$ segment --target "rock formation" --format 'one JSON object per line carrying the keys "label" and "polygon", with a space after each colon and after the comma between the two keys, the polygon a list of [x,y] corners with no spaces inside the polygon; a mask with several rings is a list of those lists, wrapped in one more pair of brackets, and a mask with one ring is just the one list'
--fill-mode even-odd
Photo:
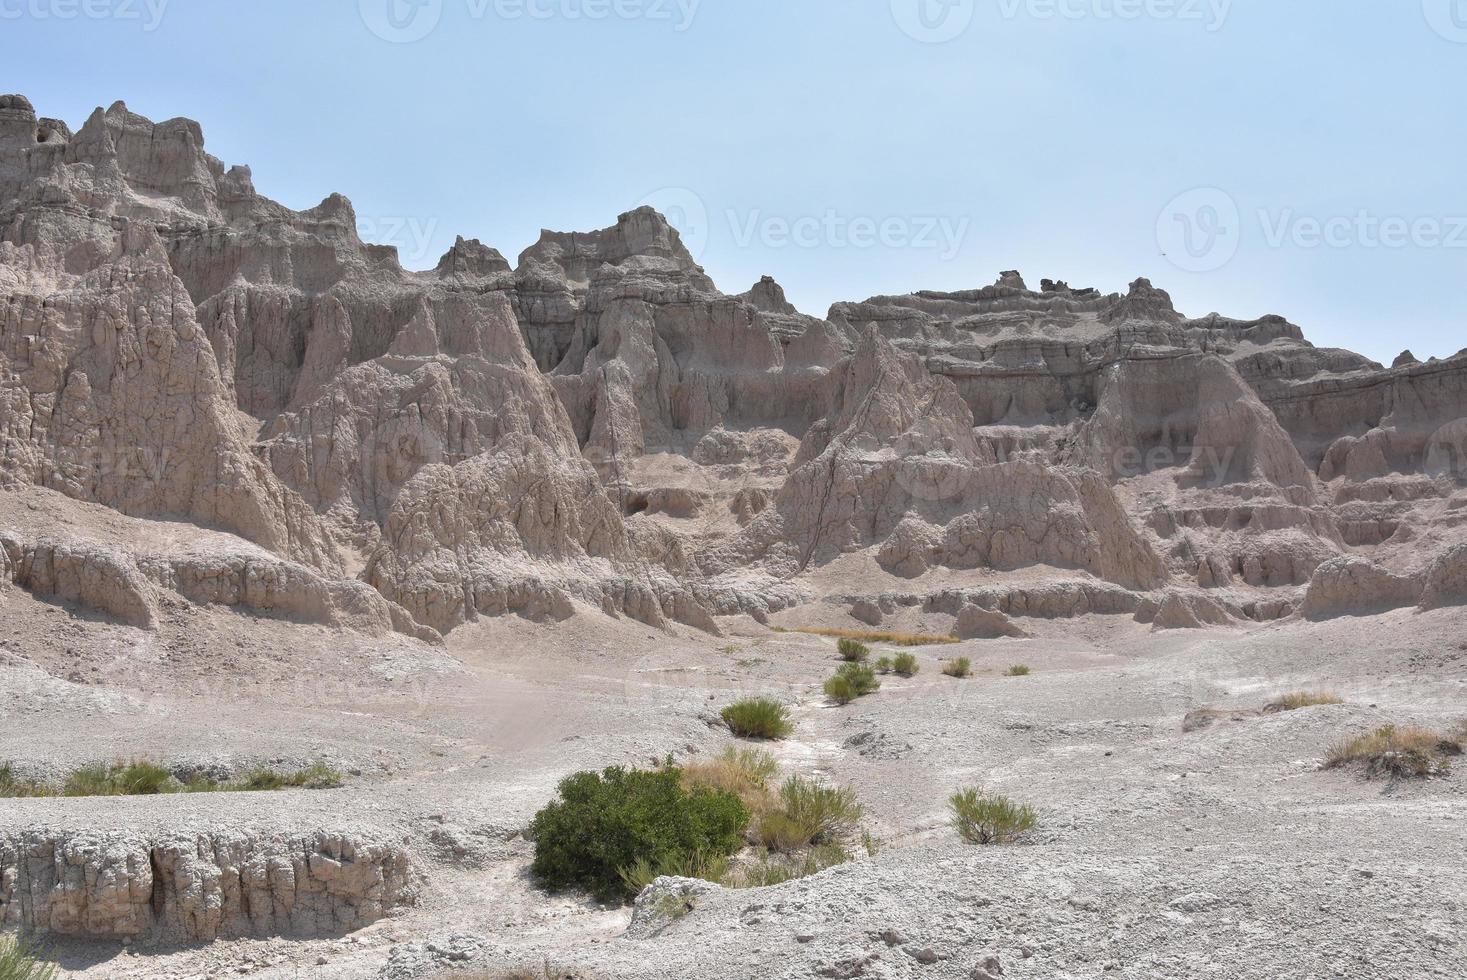
{"label": "rock formation", "polygon": [[351,203],[337,194],[300,213],[257,194],[250,171],[210,157],[199,125],[183,119],[154,124],[116,103],[73,132],[15,95],[0,98],[0,488],[53,516],[92,506],[133,520],[179,522],[217,536],[207,551],[72,525],[66,535],[40,534],[24,510],[3,510],[0,581],[151,629],[159,594],[368,631],[394,629],[431,639],[477,617],[511,613],[554,621],[585,612],[716,631],[722,614],[766,614],[825,595],[871,624],[902,605],[944,610],[960,632],[1017,635],[1003,617],[1130,613],[1164,628],[1463,601],[1461,546],[1467,531],[1467,353],[1421,362],[1406,352],[1389,369],[1346,351],[1314,348],[1287,319],[1187,318],[1146,278],[1113,295],[1047,278],[1036,292],[1013,270],[987,288],[837,302],[824,319],[799,313],[769,276],[741,295],[722,294],[660,214],[643,207],[592,233],[546,232],[511,265],[497,250],[461,236],[430,272],[404,271],[394,249],[361,241]]}

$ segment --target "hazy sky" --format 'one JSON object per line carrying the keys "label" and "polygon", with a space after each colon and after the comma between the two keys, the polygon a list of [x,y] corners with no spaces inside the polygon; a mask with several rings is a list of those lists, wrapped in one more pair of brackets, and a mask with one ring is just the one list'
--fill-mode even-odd
{"label": "hazy sky", "polygon": [[260,192],[302,208],[337,190],[353,199],[366,238],[398,245],[408,267],[430,267],[456,234],[479,238],[513,258],[545,228],[591,230],[644,201],[671,211],[714,279],[728,292],[742,292],[763,273],[776,276],[800,309],[822,315],[833,300],[990,284],[1003,268],[1116,291],[1141,275],[1170,290],[1183,313],[1286,314],[1318,345],[1347,346],[1387,361],[1406,346],[1423,358],[1467,347],[1467,0],[310,0],[0,0],[0,90],[28,94],[40,112],[79,125],[94,107],[119,99],[153,119],[182,115],[201,120],[210,150],[229,164],[249,163]]}

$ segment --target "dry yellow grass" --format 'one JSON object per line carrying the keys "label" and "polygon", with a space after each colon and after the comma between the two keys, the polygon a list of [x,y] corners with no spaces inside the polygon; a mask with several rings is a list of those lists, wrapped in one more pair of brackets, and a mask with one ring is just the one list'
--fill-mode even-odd
{"label": "dry yellow grass", "polygon": [[865,642],[886,644],[911,647],[961,643],[957,637],[884,631],[868,631],[847,629],[775,627],[773,631],[783,633],[798,633],[838,639],[849,639]]}
{"label": "dry yellow grass", "polygon": [[1334,692],[1324,691],[1316,692],[1297,692],[1286,694],[1269,703],[1264,709],[1267,713],[1276,713],[1301,709],[1314,706],[1344,704],[1344,699]]}
{"label": "dry yellow grass", "polygon": [[773,806],[772,794],[769,783],[778,775],[778,767],[774,757],[760,750],[727,748],[722,755],[708,760],[689,762],[682,767],[682,779],[685,786],[703,786],[714,790],[732,793],[742,801],[753,817],[752,824]]}
{"label": "dry yellow grass", "polygon": [[1329,769],[1363,763],[1366,777],[1417,778],[1445,774],[1451,768],[1447,757],[1463,754],[1463,741],[1454,735],[1449,736],[1421,727],[1387,725],[1369,733],[1344,740],[1331,747],[1326,757],[1325,768]]}

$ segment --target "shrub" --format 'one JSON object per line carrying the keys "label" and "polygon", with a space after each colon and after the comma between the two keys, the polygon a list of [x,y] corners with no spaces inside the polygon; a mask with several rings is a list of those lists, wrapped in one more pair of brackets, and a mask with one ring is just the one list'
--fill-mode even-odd
{"label": "shrub", "polygon": [[298,788],[317,790],[339,788],[344,780],[340,773],[323,763],[317,762],[303,769],[282,773],[262,766],[253,770],[236,783],[225,785],[224,789],[242,791],[276,791],[285,789]]}
{"label": "shrub", "polygon": [[734,853],[751,814],[735,794],[698,785],[684,788],[681,771],[674,767],[645,771],[613,767],[598,773],[582,771],[561,781],[557,799],[538,812],[526,832],[536,846],[532,872],[545,886],[555,890],[580,886],[603,900],[624,899],[635,895],[621,871],[637,868],[639,862],[657,868],[707,862]]}
{"label": "shrub", "polygon": [[873,693],[880,689],[880,682],[876,677],[875,671],[870,666],[853,662],[843,664],[832,678],[826,681],[824,688],[825,694],[838,704],[848,704],[856,699]]}
{"label": "shrub", "polygon": [[843,638],[838,641],[837,648],[841,659],[848,662],[864,662],[870,657],[870,649],[864,643],[852,638]]}
{"label": "shrub", "polygon": [[971,674],[971,660],[965,657],[961,657],[947,662],[943,668],[943,673],[948,676],[958,678],[968,678]]}
{"label": "shrub", "polygon": [[97,763],[82,766],[68,776],[62,793],[68,797],[157,795],[181,791],[182,787],[167,770],[148,762],[134,762],[126,765],[119,764]]}
{"label": "shrub", "polygon": [[1332,692],[1296,692],[1284,695],[1265,706],[1264,711],[1268,713],[1277,713],[1295,710],[1313,706],[1342,704],[1343,700],[1340,696]]}
{"label": "shrub", "polygon": [[788,737],[793,731],[793,726],[789,719],[789,712],[785,706],[771,699],[744,699],[728,706],[722,712],[722,718],[734,735],[741,737],[776,740]]}
{"label": "shrub", "polygon": [[785,853],[807,846],[829,843],[843,834],[853,830],[862,817],[863,809],[857,800],[853,789],[842,787],[833,787],[797,776],[792,776],[779,788],[778,809],[765,818],[760,827],[761,842],[766,846]]}
{"label": "shrub", "polygon": [[875,662],[875,669],[878,674],[889,674],[893,672],[894,668],[894,664],[893,659],[889,656],[882,656]]}
{"label": "shrub", "polygon": [[955,826],[960,836],[969,843],[981,845],[1007,844],[1014,843],[1037,825],[1038,817],[1034,809],[997,794],[990,794],[978,789],[967,789],[954,794],[949,801],[955,820]]}
{"label": "shrub", "polygon": [[1330,769],[1363,762],[1365,777],[1418,778],[1446,774],[1451,769],[1447,756],[1462,754],[1463,742],[1420,727],[1399,727],[1386,725],[1373,732],[1345,740],[1331,747],[1326,757],[1324,768]]}
{"label": "shrub", "polygon": [[1031,675],[1031,668],[1026,665],[1015,665],[1010,667],[1006,673],[1010,677],[1022,677]]}
{"label": "shrub", "polygon": [[41,950],[25,937],[0,935],[0,980],[52,980],[59,974],[57,965],[45,961]]}
{"label": "shrub", "polygon": [[913,677],[920,671],[917,659],[912,653],[901,653],[894,656],[892,668],[895,673],[903,677]]}
{"label": "shrub", "polygon": [[726,856],[693,855],[682,857],[666,857],[654,863],[646,858],[638,858],[633,864],[617,871],[631,896],[638,895],[660,877],[669,876],[692,878],[716,882],[721,880],[729,874],[729,862]]}

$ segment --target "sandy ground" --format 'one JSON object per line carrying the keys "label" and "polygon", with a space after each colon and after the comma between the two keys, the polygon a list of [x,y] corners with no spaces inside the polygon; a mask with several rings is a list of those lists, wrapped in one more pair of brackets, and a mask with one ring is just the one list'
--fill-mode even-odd
{"label": "sandy ground", "polygon": [[[986,955],[997,954],[1010,978],[1462,977],[1467,974],[1467,766],[1444,779],[1396,785],[1318,768],[1330,742],[1390,721],[1447,727],[1467,718],[1467,608],[1216,631],[1155,633],[1123,616],[1024,623],[1037,637],[919,649],[922,672],[843,709],[827,705],[818,688],[836,665],[833,641],[729,620],[724,638],[664,634],[587,612],[555,627],[508,618],[457,630],[445,650],[404,639],[376,640],[192,607],[179,608],[155,635],[116,626],[11,589],[0,593],[0,757],[27,772],[53,775],[84,761],[141,757],[231,771],[259,762],[329,761],[352,775],[340,791],[115,800],[0,800],[0,827],[374,827],[407,840],[422,875],[418,904],[358,934],[334,940],[239,942],[178,950],[64,942],[57,947],[66,977],[434,977],[447,965],[491,969],[549,961],[564,972],[597,977],[968,977]],[[715,713],[743,692],[773,695],[792,705],[797,734],[770,748],[786,768],[855,786],[868,809],[877,855],[777,889],[716,893],[651,939],[624,938],[631,911],[538,891],[525,873],[533,851],[516,833],[570,771],[715,753],[731,742]],[[1004,849],[963,846],[948,825],[944,800],[955,789],[978,783],[1035,804],[1042,823],[1031,844]],[[1182,733],[1182,716],[1198,706],[1257,708],[1281,692],[1324,687],[1348,702]],[[963,682],[940,675],[941,658],[971,656],[976,676]],[[1023,679],[1002,676],[1016,662],[1033,668]],[[800,626],[801,609],[777,620]]]}

